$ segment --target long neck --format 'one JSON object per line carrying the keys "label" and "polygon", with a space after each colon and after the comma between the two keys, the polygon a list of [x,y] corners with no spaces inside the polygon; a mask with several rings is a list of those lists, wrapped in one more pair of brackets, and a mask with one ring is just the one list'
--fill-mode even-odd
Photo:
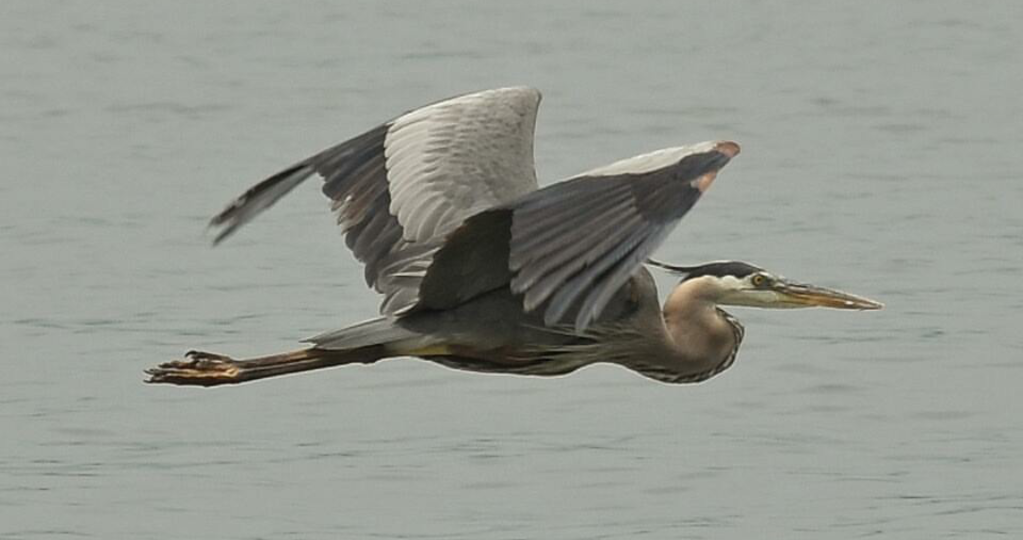
{"label": "long neck", "polygon": [[702,380],[718,373],[730,365],[741,338],[741,327],[718,308],[714,300],[713,292],[706,283],[699,279],[693,279],[682,283],[674,289],[665,302],[663,311],[666,334],[669,348],[679,371],[691,374],[693,381]]}

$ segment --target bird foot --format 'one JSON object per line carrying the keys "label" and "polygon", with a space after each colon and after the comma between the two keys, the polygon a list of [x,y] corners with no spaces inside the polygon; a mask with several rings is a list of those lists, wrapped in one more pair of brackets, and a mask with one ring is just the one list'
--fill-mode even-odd
{"label": "bird foot", "polygon": [[182,385],[212,386],[237,382],[241,369],[236,361],[230,357],[218,354],[193,350],[185,353],[186,359],[161,363],[157,367],[144,370],[149,377],[145,383],[160,383]]}

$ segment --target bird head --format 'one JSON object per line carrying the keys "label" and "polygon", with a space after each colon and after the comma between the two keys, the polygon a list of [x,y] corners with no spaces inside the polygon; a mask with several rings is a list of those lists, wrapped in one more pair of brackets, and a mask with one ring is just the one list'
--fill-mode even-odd
{"label": "bird head", "polygon": [[683,276],[679,286],[685,284],[698,289],[702,295],[716,304],[777,309],[788,308],[822,307],[852,310],[875,310],[883,308],[883,304],[866,298],[835,290],[805,283],[795,282],[753,265],[739,261],[722,261],[693,266],[679,266],[648,260],[648,264],[659,267]]}

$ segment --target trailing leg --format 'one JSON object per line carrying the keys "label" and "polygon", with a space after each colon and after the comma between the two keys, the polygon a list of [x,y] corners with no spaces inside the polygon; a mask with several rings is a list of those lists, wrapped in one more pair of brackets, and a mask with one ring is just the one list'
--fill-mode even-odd
{"label": "trailing leg", "polygon": [[181,385],[208,386],[235,384],[271,377],[355,363],[368,364],[389,356],[384,345],[375,345],[347,350],[335,350],[312,347],[295,351],[248,359],[238,360],[217,354],[192,350],[185,354],[186,359],[166,362],[145,371],[150,377],[144,382]]}

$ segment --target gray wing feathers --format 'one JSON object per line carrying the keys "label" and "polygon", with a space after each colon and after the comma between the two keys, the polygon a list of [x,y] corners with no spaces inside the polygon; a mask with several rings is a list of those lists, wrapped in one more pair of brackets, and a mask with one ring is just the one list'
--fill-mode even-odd
{"label": "gray wing feathers", "polygon": [[524,308],[528,311],[544,306],[544,324],[555,325],[570,317],[576,330],[582,331],[598,316],[620,287],[624,285],[700,197],[701,192],[691,181],[710,171],[715,171],[727,162],[727,157],[715,152],[703,152],[681,158],[675,163],[644,172],[579,177],[538,191],[507,206],[513,211],[511,231],[509,266],[514,273],[511,282],[512,291],[523,295]]}
{"label": "gray wing feathers", "polygon": [[609,177],[578,179],[551,187],[565,186],[548,197],[538,198],[536,204],[527,200],[514,211],[509,265],[516,273],[511,282],[512,291],[522,293],[525,310],[532,310],[546,303],[544,318],[546,324],[553,325],[563,321],[567,314],[574,313],[573,325],[579,330],[585,329],[598,315],[614,294],[641,265],[647,254],[660,243],[672,223],[649,220],[637,205],[633,192],[634,178]]}
{"label": "gray wing feathers", "polygon": [[533,162],[533,134],[540,93],[533,88],[517,87],[491,90],[460,96],[417,109],[302,161],[266,179],[244,193],[211,221],[211,227],[219,229],[215,242],[222,241],[314,173],[324,178],[323,193],[330,198],[349,248],[364,265],[366,282],[385,296],[380,312],[387,314],[399,313],[415,304],[426,267],[446,235],[468,217],[481,210],[504,203],[537,188]]}
{"label": "gray wing feathers", "polygon": [[642,232],[637,231],[613,253],[610,254],[576,278],[570,281],[553,297],[545,314],[545,322],[549,324],[562,319],[569,308],[577,303],[579,298],[585,298],[576,313],[573,323],[575,328],[582,331],[593,321],[597,319],[607,304],[621,287],[625,284],[662,242],[670,231],[670,227],[661,227]]}
{"label": "gray wing feathers", "polygon": [[484,91],[445,101],[416,110],[395,120],[388,130],[384,144],[391,200],[390,213],[396,216],[408,241],[420,242],[448,234],[467,217],[479,211],[508,201],[536,189],[537,185],[533,162],[533,135],[540,94],[536,89],[517,87]]}
{"label": "gray wing feathers", "polygon": [[[614,295],[637,270],[699,196],[699,190],[670,174],[653,173],[653,177],[635,175],[576,179],[550,186],[512,202],[470,217],[450,235],[434,257],[422,282],[420,303],[415,307],[427,309],[447,309],[493,289],[510,285],[512,292],[522,295],[525,311],[543,309],[544,323],[550,326],[563,324],[568,318],[578,331],[584,330],[601,312]],[[644,195],[637,198],[637,189],[653,190],[657,205],[651,208]],[[671,213],[660,212],[662,205],[672,209]],[[662,203],[659,198],[671,199]]]}

